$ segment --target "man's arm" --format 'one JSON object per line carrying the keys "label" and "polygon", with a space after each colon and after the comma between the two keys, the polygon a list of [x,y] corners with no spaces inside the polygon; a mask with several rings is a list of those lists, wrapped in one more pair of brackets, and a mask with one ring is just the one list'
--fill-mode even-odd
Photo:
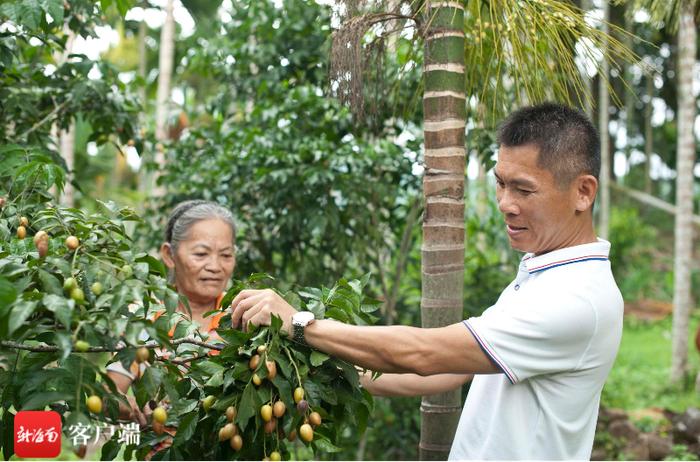
{"label": "man's arm", "polygon": [[362,386],[375,396],[400,397],[422,396],[436,394],[453,390],[461,386],[472,379],[474,375],[468,374],[439,374],[428,376],[421,376],[414,374],[384,374],[372,381],[372,373],[369,371],[361,375],[360,379]]}
{"label": "man's arm", "polygon": [[[426,329],[403,326],[357,326],[345,324],[332,320],[319,320],[305,328],[305,339],[312,347],[367,369],[387,373],[412,373],[423,376],[445,373],[464,374],[501,372],[485,354],[467,328],[461,323],[439,328]],[[233,312],[232,319],[234,327],[246,326],[250,323],[257,325],[269,325],[272,313],[278,316],[283,320],[283,328],[291,334],[291,317],[297,311],[275,292],[269,290],[246,290],[239,293],[232,303]]]}

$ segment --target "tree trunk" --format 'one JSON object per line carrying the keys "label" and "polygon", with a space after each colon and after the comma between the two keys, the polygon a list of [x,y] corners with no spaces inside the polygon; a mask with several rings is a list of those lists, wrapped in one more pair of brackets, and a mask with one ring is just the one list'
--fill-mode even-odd
{"label": "tree trunk", "polygon": [[[625,122],[626,142],[625,147],[626,169],[622,176],[625,177],[630,173],[631,167],[630,160],[632,156],[632,152],[633,148],[632,143],[633,133],[636,127],[634,120],[635,106],[638,96],[632,92],[631,88],[627,88],[623,82],[622,90],[625,96]],[[631,33],[634,27],[634,22],[630,11],[624,12],[624,26],[625,30]],[[631,86],[634,78],[632,72],[632,66],[625,66],[624,77],[624,81]],[[629,49],[633,49],[632,37],[628,34],[624,34],[622,38],[625,46]],[[625,8],[629,10],[633,8],[632,4],[627,4]]]}
{"label": "tree trunk", "polygon": [[644,191],[648,194],[652,194],[651,163],[651,158],[653,151],[653,138],[652,121],[654,88],[653,77],[651,74],[646,77],[646,91],[648,99],[645,109],[645,176]]}
{"label": "tree trunk", "polygon": [[[139,56],[138,75],[141,79],[142,83],[138,91],[140,102],[142,106],[142,110],[140,114],[140,126],[144,127],[146,122],[144,116],[148,113],[146,76],[147,70],[147,55],[146,44],[147,24],[144,17],[139,24],[138,41],[138,52]],[[142,197],[148,197],[150,194],[150,190],[153,177],[145,166],[144,160],[142,157],[138,175],[138,188]],[[142,135],[145,133],[142,127]],[[141,202],[142,208],[145,203]]]}
{"label": "tree trunk", "polygon": [[[465,66],[464,1],[433,1],[428,3],[424,71],[425,82],[424,101],[425,168],[424,181],[425,210],[423,223],[421,312],[423,327],[432,328],[456,323],[462,319],[464,274],[464,191],[466,107],[464,70]],[[423,397],[421,404],[421,425],[420,456],[421,460],[443,460],[447,458],[461,410],[461,389],[445,393]]]}
{"label": "tree trunk", "polygon": [[678,382],[684,378],[687,372],[689,321],[691,306],[691,268],[693,233],[691,222],[693,207],[693,173],[695,149],[693,127],[695,119],[695,98],[692,91],[693,77],[693,69],[696,58],[696,47],[697,33],[695,28],[692,3],[684,0],[681,4],[678,38],[679,47],[678,60],[678,120],[676,205],[678,212],[675,221],[674,292],[673,328],[671,382]]}
{"label": "tree trunk", "polygon": [[[170,97],[171,75],[172,77],[174,54],[174,36],[175,28],[173,10],[173,0],[168,0],[165,8],[166,14],[165,22],[162,27],[159,48],[159,71],[156,106],[156,118],[155,137],[158,142],[155,154],[155,159],[159,173],[165,168],[165,158],[163,144],[167,138],[167,122],[168,108]],[[165,191],[163,187],[156,184],[153,189],[153,196],[159,197],[163,195]],[[156,182],[159,175],[155,174],[154,179]]]}
{"label": "tree trunk", "polygon": [[66,131],[61,131],[59,136],[60,142],[60,155],[63,158],[70,173],[66,178],[66,182],[64,186],[63,193],[60,198],[60,204],[69,207],[74,207],[75,205],[74,188],[71,182],[74,178],[75,154],[75,136],[76,124],[74,119]]}
{"label": "tree trunk", "polygon": [[[593,78],[589,75],[585,69],[582,74],[582,77],[585,87],[584,105],[583,110],[587,114],[589,118],[593,119],[594,113]],[[587,12],[592,9],[592,0],[581,0],[581,8],[584,15]]]}
{"label": "tree trunk", "polygon": [[599,88],[599,125],[601,145],[601,160],[600,183],[599,191],[600,197],[599,222],[598,231],[599,236],[604,239],[608,239],[609,229],[610,201],[610,192],[609,188],[610,180],[610,155],[609,120],[609,93],[608,89],[609,81],[609,63],[605,55],[607,51],[607,42],[609,11],[609,7],[608,2],[603,2],[603,15],[602,30],[605,35],[601,45],[604,50],[600,71]]}

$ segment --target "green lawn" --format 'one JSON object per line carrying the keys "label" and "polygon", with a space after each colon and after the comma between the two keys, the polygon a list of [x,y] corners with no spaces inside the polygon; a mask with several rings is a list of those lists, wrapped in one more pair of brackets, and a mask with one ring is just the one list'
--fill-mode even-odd
{"label": "green lawn", "polygon": [[694,334],[700,320],[700,316],[696,313],[691,322],[691,334],[689,338],[689,361],[691,373],[685,385],[673,386],[669,385],[669,373],[671,361],[671,317],[657,322],[650,323],[629,319],[625,320],[622,342],[617,359],[603,390],[602,405],[608,407],[614,407],[632,410],[653,407],[660,407],[680,411],[692,406],[700,407],[700,395],[694,391],[695,376],[700,368],[700,354],[696,351],[694,343]]}

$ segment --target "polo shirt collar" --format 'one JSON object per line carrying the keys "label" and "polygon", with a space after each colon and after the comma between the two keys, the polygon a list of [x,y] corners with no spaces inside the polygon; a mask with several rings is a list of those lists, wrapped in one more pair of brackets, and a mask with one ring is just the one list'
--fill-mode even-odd
{"label": "polo shirt collar", "polygon": [[598,238],[597,242],[579,245],[560,249],[536,256],[532,253],[526,254],[522,260],[529,274],[533,274],[545,271],[552,268],[586,261],[595,260],[607,261],[610,249],[610,242]]}

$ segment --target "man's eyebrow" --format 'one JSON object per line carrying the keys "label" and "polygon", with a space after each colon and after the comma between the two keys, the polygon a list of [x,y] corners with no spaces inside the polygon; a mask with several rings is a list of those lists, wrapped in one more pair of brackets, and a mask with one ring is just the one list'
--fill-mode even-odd
{"label": "man's eyebrow", "polygon": [[516,186],[522,186],[528,188],[534,188],[537,186],[529,180],[522,178],[515,178],[508,181],[503,180],[494,169],[494,174],[498,181],[510,184]]}

